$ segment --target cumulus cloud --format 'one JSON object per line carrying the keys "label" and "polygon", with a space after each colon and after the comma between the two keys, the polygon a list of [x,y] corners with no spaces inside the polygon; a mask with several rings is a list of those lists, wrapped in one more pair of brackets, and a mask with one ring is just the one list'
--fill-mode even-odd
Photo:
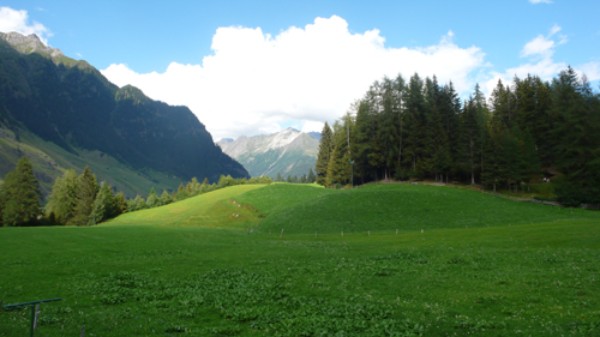
{"label": "cumulus cloud", "polygon": [[150,97],[172,104],[187,105],[207,127],[216,139],[278,131],[283,127],[291,125],[307,131],[320,131],[323,122],[336,120],[346,112],[354,101],[362,97],[372,83],[386,75],[392,77],[400,73],[407,78],[416,72],[423,76],[436,75],[442,83],[452,80],[458,91],[472,90],[479,69],[485,66],[484,53],[477,47],[459,47],[453,40],[454,35],[451,31],[441,37],[437,44],[415,48],[393,48],[385,46],[385,38],[375,29],[359,33],[350,32],[347,22],[342,17],[334,16],[328,18],[318,18],[304,27],[291,27],[273,36],[260,28],[236,27],[218,28],[212,39],[212,53],[196,64],[171,63],[164,72],[138,73],[124,64],[112,64],[101,72],[119,86],[131,84],[140,88]]}
{"label": "cumulus cloud", "polygon": [[24,10],[16,10],[9,7],[0,7],[0,32],[16,32],[25,35],[36,34],[44,44],[48,45],[48,38],[52,36],[51,32],[42,24],[35,22],[30,22],[28,12]]}

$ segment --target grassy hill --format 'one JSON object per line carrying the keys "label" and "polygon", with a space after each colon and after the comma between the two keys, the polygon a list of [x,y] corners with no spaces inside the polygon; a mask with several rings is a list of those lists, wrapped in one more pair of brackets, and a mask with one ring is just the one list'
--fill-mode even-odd
{"label": "grassy hill", "polygon": [[514,225],[577,219],[582,217],[587,218],[591,213],[577,209],[571,209],[513,201],[500,196],[454,187],[405,184],[379,184],[369,185],[349,190],[330,190],[311,187],[280,184],[244,194],[238,199],[242,203],[256,206],[259,212],[268,215],[260,225],[262,230],[283,230],[288,233],[329,233],[379,231],[406,231],[442,228],[463,228]]}
{"label": "grassy hill", "polygon": [[[600,334],[600,214],[589,211],[566,209],[512,201],[491,195],[457,188],[402,184],[366,186],[352,190],[337,191],[302,185],[275,184],[231,187],[159,208],[127,214],[107,224],[88,228],[0,228],[0,247],[4,248],[0,264],[0,300],[7,303],[62,296],[64,301],[43,305],[38,335],[53,336],[77,335],[85,322],[86,335],[93,336],[541,336],[594,336]],[[0,336],[24,335],[28,332],[29,311],[0,312]]]}
{"label": "grassy hill", "polygon": [[217,190],[213,192],[186,199],[182,201],[160,207],[129,213],[123,215],[103,225],[106,226],[137,226],[141,225],[152,226],[194,226],[208,228],[237,228],[256,221],[256,214],[247,205],[241,206],[234,198],[246,192],[264,187],[264,185],[240,185]]}

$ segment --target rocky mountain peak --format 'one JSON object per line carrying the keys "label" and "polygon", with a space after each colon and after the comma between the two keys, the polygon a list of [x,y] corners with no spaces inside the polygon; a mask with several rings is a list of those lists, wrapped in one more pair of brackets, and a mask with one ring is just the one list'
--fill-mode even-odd
{"label": "rocky mountain peak", "polygon": [[53,48],[49,47],[43,43],[37,35],[33,34],[26,36],[16,32],[4,33],[0,33],[0,38],[5,41],[15,49],[21,53],[26,54],[37,53],[48,56],[52,58],[63,56],[63,53],[58,49]]}

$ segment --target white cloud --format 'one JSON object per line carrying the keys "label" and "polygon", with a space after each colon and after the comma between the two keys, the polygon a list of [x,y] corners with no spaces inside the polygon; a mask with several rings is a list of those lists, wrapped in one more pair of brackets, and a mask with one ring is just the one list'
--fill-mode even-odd
{"label": "white cloud", "polygon": [[555,43],[554,41],[542,35],[538,35],[537,37],[527,43],[523,48],[521,52],[521,56],[525,57],[538,55],[544,58],[551,57],[554,51]]}
{"label": "white cloud", "polygon": [[27,11],[23,10],[16,10],[9,7],[0,7],[0,32],[17,32],[25,35],[36,34],[44,44],[48,45],[48,38],[52,36],[51,32],[42,24],[35,22],[30,22]]}
{"label": "white cloud", "polygon": [[534,75],[538,76],[543,80],[549,80],[556,76],[559,72],[567,68],[568,64],[554,60],[554,56],[557,46],[567,43],[568,40],[566,35],[560,33],[562,29],[559,25],[553,25],[550,29],[547,35],[539,35],[526,43],[521,51],[520,56],[528,60],[524,63],[508,69],[503,72],[492,72],[491,77],[483,84],[484,92],[488,95],[495,88],[499,79],[506,85],[512,83],[515,76],[523,78],[529,75]]}
{"label": "white cloud", "polygon": [[593,81],[600,81],[600,61],[593,61],[582,65],[575,68],[577,72],[578,72],[580,76],[585,75],[588,81],[592,82]]}
{"label": "white cloud", "polygon": [[319,18],[302,28],[291,27],[274,36],[264,32],[260,28],[226,27],[217,29],[212,41],[212,54],[203,58],[201,64],[187,64],[171,63],[164,72],[138,73],[123,64],[113,64],[101,72],[117,85],[133,84],[143,90],[148,96],[173,104],[187,105],[207,127],[216,139],[278,131],[286,124],[300,125],[305,130],[320,130],[324,121],[333,121],[341,117],[350,107],[352,102],[362,97],[371,84],[385,75],[394,77],[401,72],[406,79],[416,72],[423,76],[436,75],[442,83],[452,80],[458,91],[472,90],[477,70],[484,66],[484,53],[476,47],[461,48],[454,43],[452,31],[442,37],[438,44],[417,48],[391,48],[385,46],[385,39],[376,29],[358,33],[351,33],[345,20],[337,15],[329,18]]}
{"label": "white cloud", "polygon": [[521,52],[522,57],[538,56],[543,59],[547,59],[552,57],[554,53],[556,46],[567,43],[568,39],[566,35],[560,33],[562,29],[560,26],[555,24],[551,28],[546,36],[542,35],[539,35],[527,43],[526,43]]}
{"label": "white cloud", "polygon": [[529,0],[530,3],[535,5],[540,4],[550,4],[554,1],[550,0]]}

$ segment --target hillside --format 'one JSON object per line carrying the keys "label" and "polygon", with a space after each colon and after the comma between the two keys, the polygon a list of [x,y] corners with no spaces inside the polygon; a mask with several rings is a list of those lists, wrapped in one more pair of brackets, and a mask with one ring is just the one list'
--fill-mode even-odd
{"label": "hillside", "polygon": [[147,192],[150,185],[159,188],[175,188],[180,181],[185,181],[193,177],[215,180],[222,174],[243,177],[248,175],[242,166],[224,154],[214,143],[210,134],[187,107],[177,107],[149,99],[139,89],[129,86],[118,89],[85,61],[76,61],[64,56],[59,50],[46,47],[34,35],[26,37],[14,33],[0,35],[0,115],[1,155],[0,177],[14,165],[15,158],[23,154],[32,156],[39,164],[36,173],[48,191],[48,183],[66,167],[80,168],[88,164],[104,180],[108,181],[130,194]]}
{"label": "hillside", "polygon": [[298,185],[279,184],[271,185],[263,189],[248,192],[237,199],[242,205],[248,204],[255,208],[261,216],[260,231],[280,231],[284,229],[286,233],[348,233],[375,231],[396,232],[430,230],[438,228],[475,228],[560,221],[581,217],[586,218],[591,217],[600,222],[600,214],[574,209],[568,209],[525,202],[517,202],[491,194],[448,186],[401,184],[372,184],[349,190],[334,190]]}
{"label": "hillside", "polygon": [[208,228],[251,228],[262,233],[276,233],[282,230],[289,234],[327,234],[379,232],[388,233],[443,229],[462,229],[547,223],[560,223],[565,221],[591,220],[600,222],[600,214],[580,209],[572,209],[511,200],[497,195],[450,186],[433,186],[422,184],[371,184],[348,190],[325,189],[317,185],[274,183],[269,185],[244,185],[229,187],[157,208],[125,214],[109,222],[108,225],[131,225],[192,226]]}
{"label": "hillside", "polygon": [[242,136],[235,140],[220,140],[218,144],[226,154],[237,160],[247,169],[251,176],[268,176],[272,178],[293,176],[300,177],[308,173],[311,169],[314,171],[319,141],[312,135],[290,128],[279,132],[267,135],[261,135],[250,137]]}

